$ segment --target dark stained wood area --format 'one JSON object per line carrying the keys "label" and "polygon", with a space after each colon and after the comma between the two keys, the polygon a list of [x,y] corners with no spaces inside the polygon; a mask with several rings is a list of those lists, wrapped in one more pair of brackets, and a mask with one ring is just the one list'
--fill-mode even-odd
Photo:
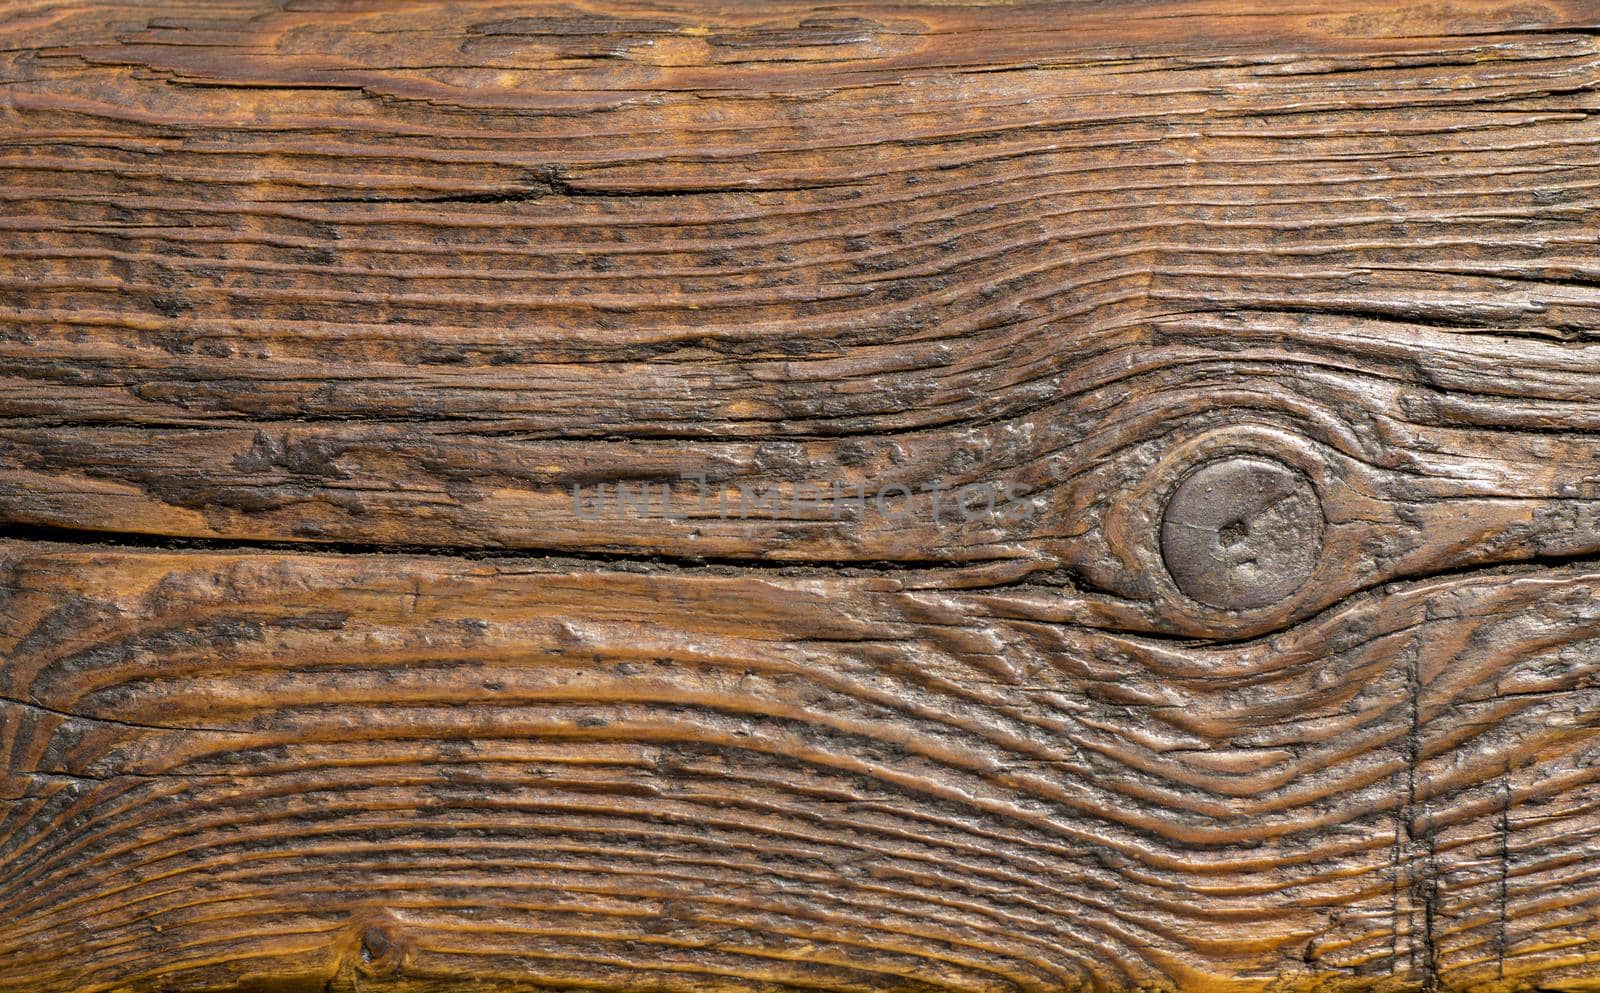
{"label": "dark stained wood area", "polygon": [[724,0],[0,0],[0,993],[1078,993],[1600,992],[1600,0],[1063,0],[1049,3]]}

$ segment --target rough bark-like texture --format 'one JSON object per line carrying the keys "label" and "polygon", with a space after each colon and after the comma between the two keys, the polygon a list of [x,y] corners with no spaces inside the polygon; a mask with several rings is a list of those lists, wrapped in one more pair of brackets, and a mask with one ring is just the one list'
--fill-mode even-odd
{"label": "rough bark-like texture", "polygon": [[[1006,993],[1600,989],[1600,0],[942,3],[0,0],[0,992],[430,993],[548,989]],[[587,509],[581,495],[617,487],[672,494],[674,513]],[[1011,512],[973,515],[932,488],[1012,487]],[[801,487],[837,483],[865,499],[795,503]]]}

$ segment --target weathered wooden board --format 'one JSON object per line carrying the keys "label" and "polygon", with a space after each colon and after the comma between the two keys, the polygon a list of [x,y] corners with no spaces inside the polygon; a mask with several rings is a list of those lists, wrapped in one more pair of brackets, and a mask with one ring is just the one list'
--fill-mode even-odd
{"label": "weathered wooden board", "polygon": [[0,990],[42,993],[591,989],[634,991],[1600,990],[1600,0],[942,3],[3,0],[0,4]]}

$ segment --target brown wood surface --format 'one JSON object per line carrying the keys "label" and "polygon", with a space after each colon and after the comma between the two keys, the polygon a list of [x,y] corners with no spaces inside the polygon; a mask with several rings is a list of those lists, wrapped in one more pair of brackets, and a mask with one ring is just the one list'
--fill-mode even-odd
{"label": "brown wood surface", "polygon": [[[503,993],[526,990],[956,992],[1600,991],[1600,0],[1073,0],[1059,3],[433,2],[362,0],[0,0],[0,991],[7,993]],[[834,481],[863,488],[864,504],[748,513],[586,515],[571,492],[608,484],[700,489],[724,499]],[[1023,513],[972,517],[932,504],[928,485],[1013,485]],[[903,514],[876,503],[894,483],[919,491]]]}

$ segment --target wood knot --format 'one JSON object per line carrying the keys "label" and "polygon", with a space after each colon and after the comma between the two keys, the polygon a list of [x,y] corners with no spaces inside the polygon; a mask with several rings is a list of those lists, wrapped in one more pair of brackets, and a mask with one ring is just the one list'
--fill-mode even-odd
{"label": "wood knot", "polygon": [[1260,455],[1233,455],[1205,464],[1189,473],[1172,492],[1164,511],[1161,530],[1161,554],[1167,569],[1181,593],[1204,605],[1225,610],[1247,610],[1276,604],[1298,591],[1313,574],[1323,547],[1324,513],[1314,486],[1302,473],[1278,461]]}
{"label": "wood knot", "polygon": [[345,957],[348,972],[367,977],[394,976],[402,971],[410,951],[402,924],[386,913],[359,915],[349,923]]}

